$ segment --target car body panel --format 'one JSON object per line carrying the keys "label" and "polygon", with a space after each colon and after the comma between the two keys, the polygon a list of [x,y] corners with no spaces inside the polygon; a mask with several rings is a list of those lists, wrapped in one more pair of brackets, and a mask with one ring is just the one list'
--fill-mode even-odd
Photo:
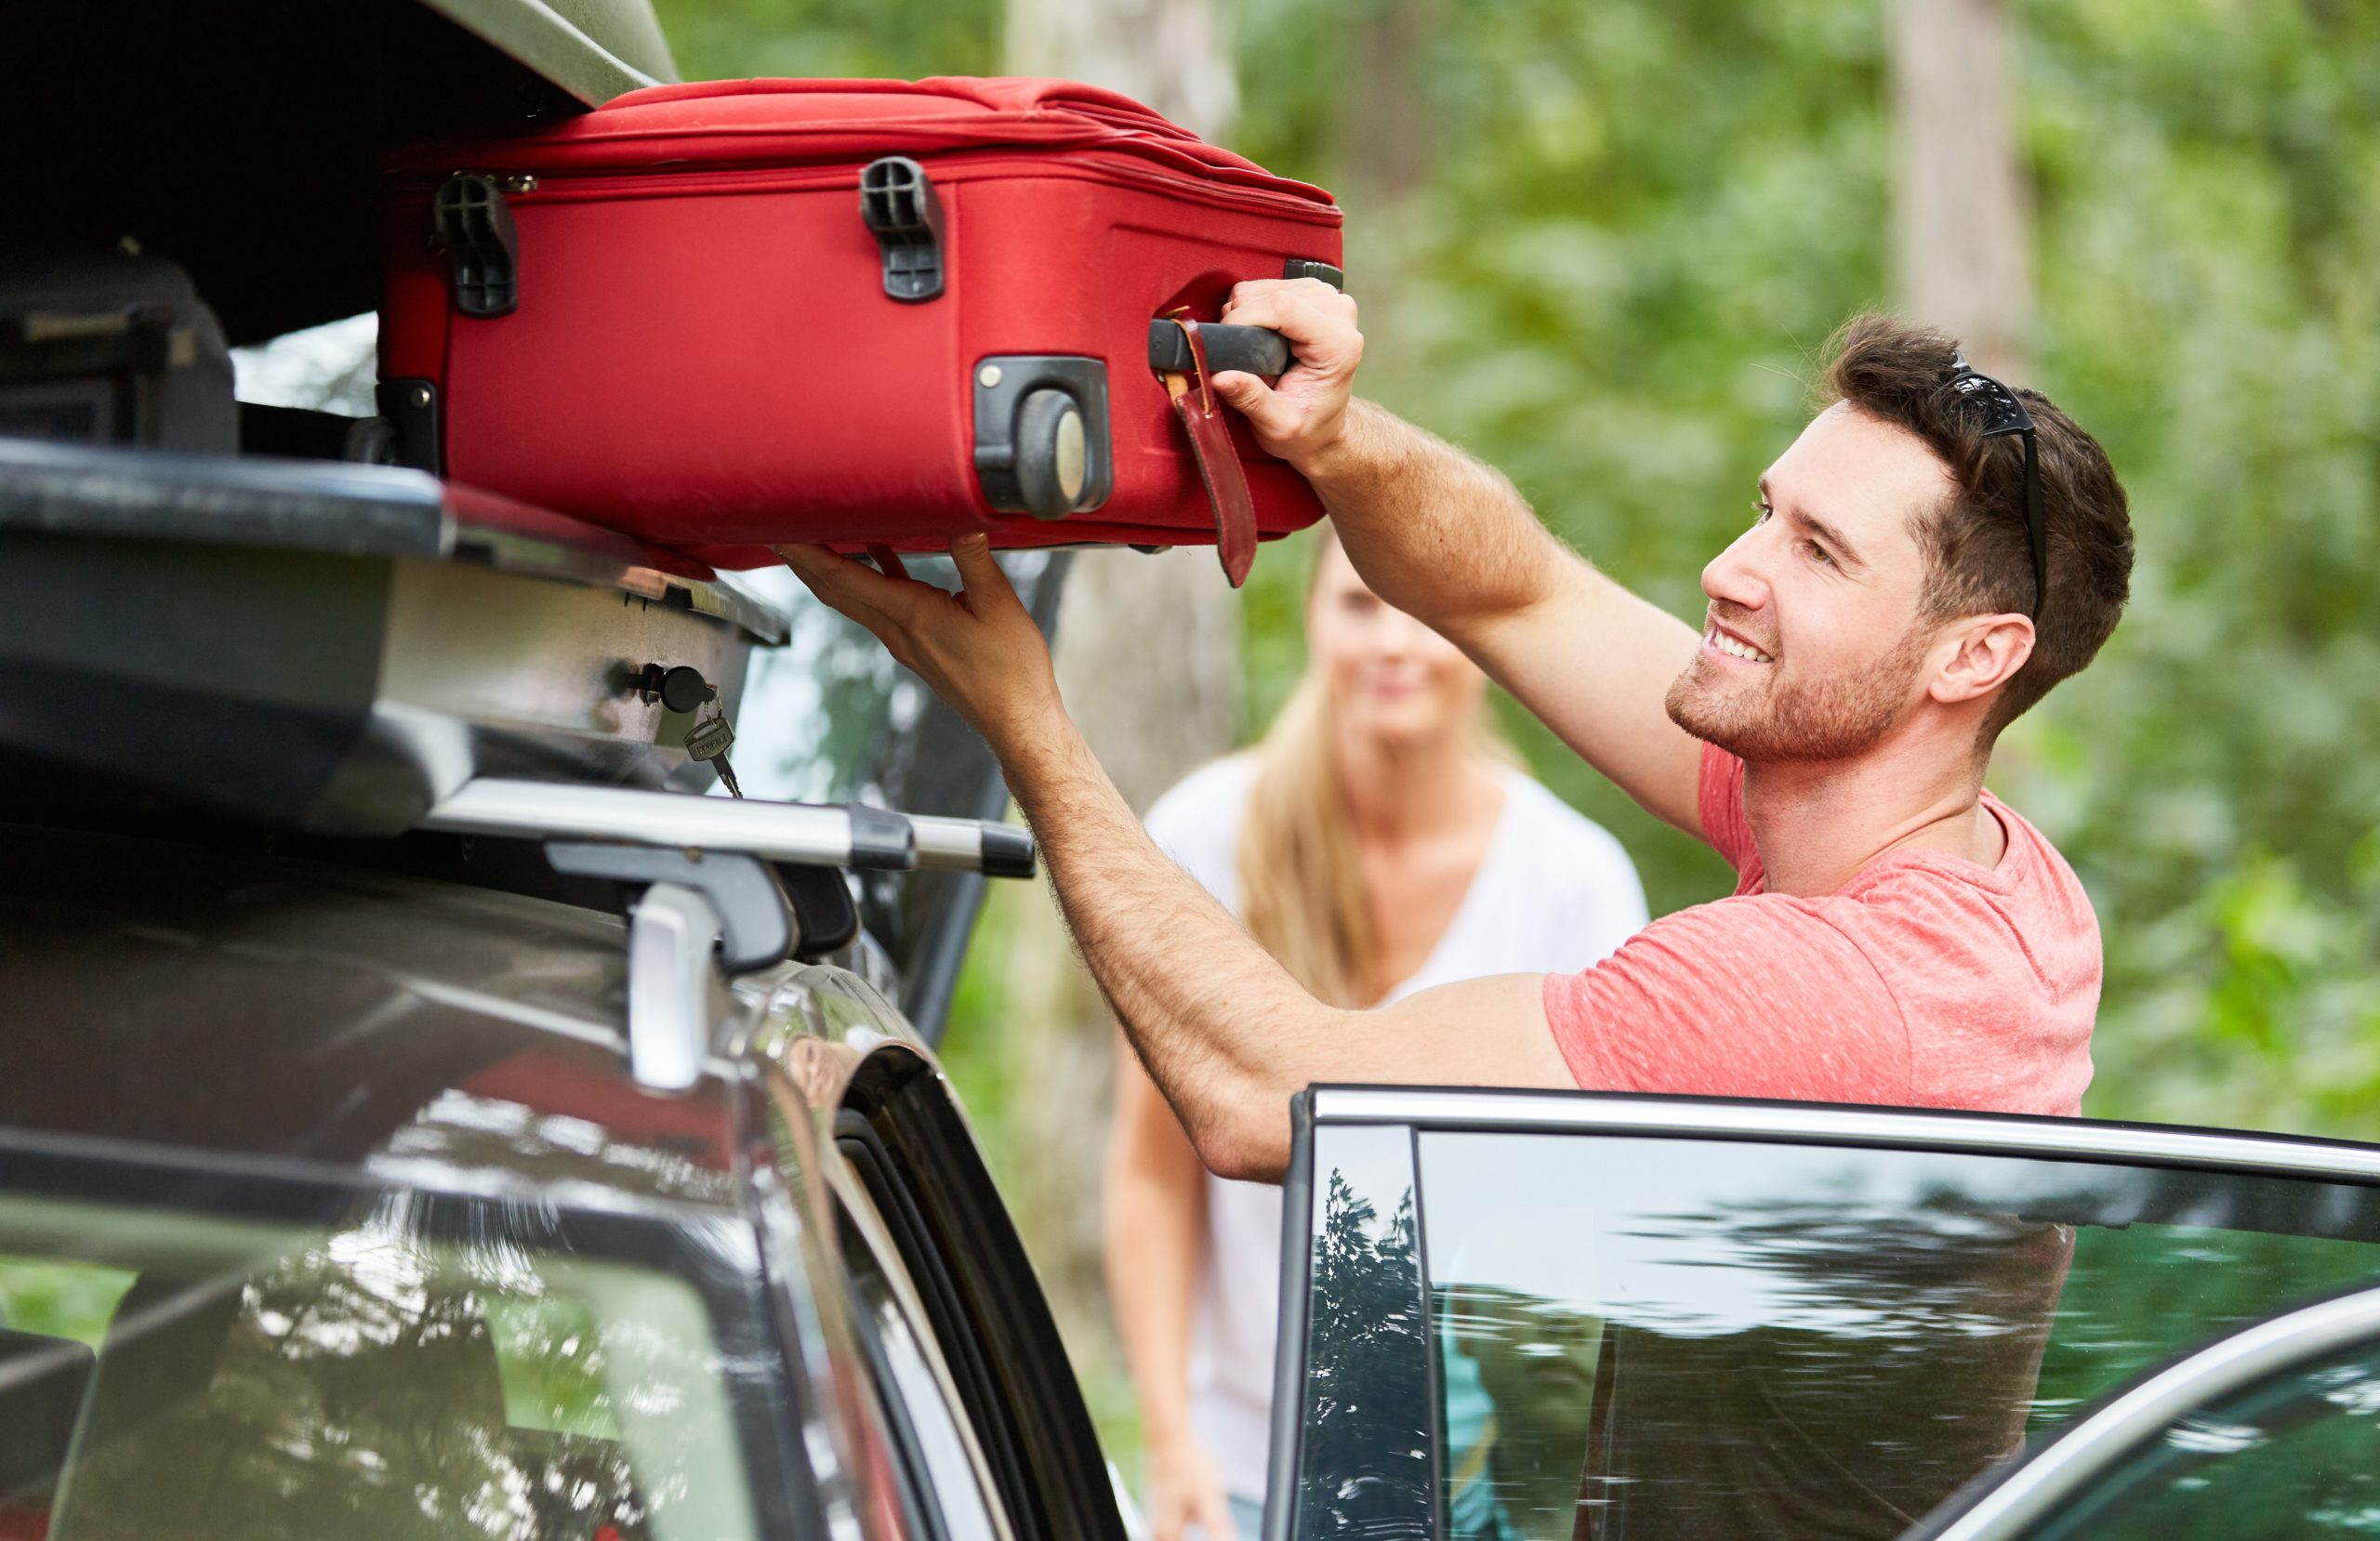
{"label": "car body panel", "polygon": [[[736,1335],[721,1344],[764,1534],[913,1534],[894,1494],[898,1392],[876,1382],[852,1308],[840,1216],[855,1193],[908,1218],[894,1273],[906,1297],[928,1301],[933,1363],[1019,1537],[1115,1538],[1122,1534],[1091,1428],[1030,1267],[932,1054],[880,992],[834,965],[786,964],[717,986],[714,1048],[693,1089],[663,1095],[635,1084],[625,1057],[625,926],[616,915],[549,899],[192,841],[0,824],[0,991],[8,1027],[0,1035],[0,1197],[61,1192],[117,1205],[332,1229],[394,1203],[442,1235],[525,1227],[579,1255],[628,1257],[694,1282]],[[87,1255],[90,1238],[60,1237],[60,1245]]]}

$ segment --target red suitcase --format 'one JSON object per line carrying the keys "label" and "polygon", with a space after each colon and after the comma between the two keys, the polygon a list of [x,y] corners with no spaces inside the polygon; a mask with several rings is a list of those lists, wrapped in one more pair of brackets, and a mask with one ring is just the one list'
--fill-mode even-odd
{"label": "red suitcase", "polygon": [[1321,509],[1301,477],[1256,449],[1237,417],[1195,387],[1193,332],[1213,367],[1278,368],[1286,354],[1274,334],[1174,323],[1212,320],[1234,282],[1305,272],[1337,283],[1341,215],[1322,191],[1272,176],[1117,94],[1057,81],[943,78],[917,82],[751,80],[647,88],[534,136],[412,153],[391,178],[381,395],[409,457],[462,482],[597,520],[726,567],[774,561],[761,541],[938,549],[955,533],[986,530],[998,545],[1222,543],[1236,582],[1254,543],[1312,523]]}

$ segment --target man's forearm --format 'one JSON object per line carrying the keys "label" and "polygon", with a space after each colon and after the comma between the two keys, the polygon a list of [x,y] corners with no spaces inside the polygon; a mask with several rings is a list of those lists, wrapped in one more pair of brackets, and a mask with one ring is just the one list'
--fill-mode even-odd
{"label": "man's forearm", "polygon": [[1469,623],[1517,612],[1544,597],[1552,564],[1575,560],[1554,539],[1506,477],[1451,445],[1370,402],[1351,402],[1344,431],[1329,451],[1301,467],[1332,517],[1334,528],[1365,581],[1382,599],[1458,640]]}
{"label": "man's forearm", "polygon": [[1288,1099],[1317,1073],[1306,1052],[1343,1013],[1315,999],[1151,840],[1070,722],[1061,715],[1002,752],[1010,784],[1035,832],[1067,922],[1087,963],[1144,1066],[1183,1122],[1206,1166],[1224,1176],[1254,1176],[1276,1169],[1286,1140]]}

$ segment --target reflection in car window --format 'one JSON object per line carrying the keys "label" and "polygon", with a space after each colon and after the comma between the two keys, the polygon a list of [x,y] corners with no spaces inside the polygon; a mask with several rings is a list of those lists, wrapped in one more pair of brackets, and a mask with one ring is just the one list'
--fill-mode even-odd
{"label": "reflection in car window", "polygon": [[1432,1535],[1430,1381],[1420,1274],[1411,1134],[1402,1127],[1342,1127],[1318,1130],[1315,1142],[1302,1462],[1293,1534],[1303,1541],[1356,1534],[1378,1541]]}
{"label": "reflection in car window", "polygon": [[2380,1270],[2380,1196],[2360,1188],[2076,1162],[1790,1145],[1432,1131],[1420,1136],[1422,1238],[1435,1356],[1440,1515],[1456,1541],[1582,1536],[1630,1541],[1764,1534],[1895,1536],[1968,1479],[2140,1369],[2233,1326]]}
{"label": "reflection in car window", "polygon": [[2370,1536],[2380,1532],[2380,1347],[2366,1345],[2193,1413],[2034,1534],[2043,1541],[2165,1541],[2183,1535],[2222,1536],[2228,1541],[2272,1541],[2310,1536]]}
{"label": "reflection in car window", "polygon": [[45,1534],[54,1541],[158,1535],[197,1538],[595,1537],[602,1541],[733,1541],[757,1533],[726,1388],[732,1377],[705,1301],[681,1278],[569,1252],[537,1218],[523,1235],[518,1210],[396,1194],[367,1201],[346,1224],[316,1231],[26,1196],[0,1197],[0,1534]]}

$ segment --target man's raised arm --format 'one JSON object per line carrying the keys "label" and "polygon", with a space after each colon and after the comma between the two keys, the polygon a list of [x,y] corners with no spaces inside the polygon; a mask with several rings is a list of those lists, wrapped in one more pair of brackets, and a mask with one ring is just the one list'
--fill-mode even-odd
{"label": "man's raised arm", "polygon": [[1313,279],[1241,283],[1223,315],[1225,322],[1274,327],[1289,339],[1300,362],[1270,389],[1256,376],[1224,372],[1211,382],[1218,394],[1250,418],[1260,446],[1294,465],[1316,487],[1354,564],[1375,593],[1454,641],[1578,752],[1659,817],[1697,835],[1700,744],[1670,721],[1664,705],[1669,685],[1694,656],[1695,630],[1606,577],[1551,535],[1507,478],[1435,437],[1351,394],[1362,347],[1354,301]]}
{"label": "man's raised arm", "polygon": [[1064,712],[1042,637],[976,534],[952,546],[964,590],[957,596],[907,578],[881,575],[814,547],[778,549],[824,602],[866,626],[987,739],[1035,832],[1071,931],[1143,1062],[1175,1110],[1208,1168],[1228,1178],[1276,1180],[1289,1156],[1289,1098],[1314,1081],[1567,1087],[1575,1085],[1545,1019],[1542,975],[1510,975],[1440,986],[1378,1011],[1355,1012],[1327,1006],[1302,988],[1148,836]]}

